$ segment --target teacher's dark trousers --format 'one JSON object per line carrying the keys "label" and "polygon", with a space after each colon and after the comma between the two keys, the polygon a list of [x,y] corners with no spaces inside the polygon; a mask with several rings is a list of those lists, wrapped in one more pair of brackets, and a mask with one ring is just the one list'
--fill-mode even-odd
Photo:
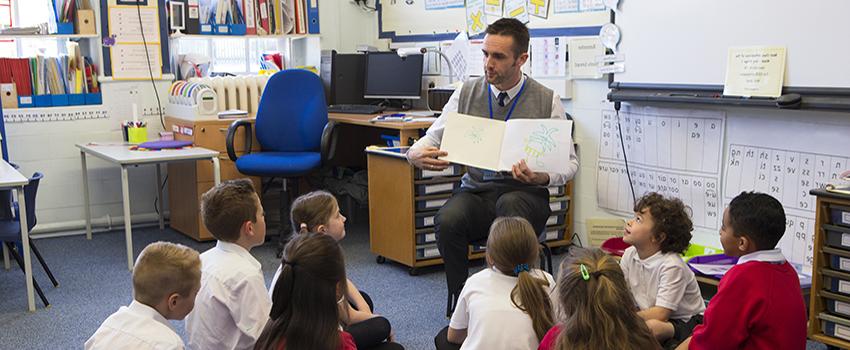
{"label": "teacher's dark trousers", "polygon": [[[538,235],[542,233],[550,213],[548,188],[540,187],[530,187],[528,188],[503,188],[483,190],[462,189],[455,193],[437,213],[435,220],[438,248],[444,261],[449,295],[456,298],[468,276],[468,247],[471,242],[483,244],[488,236],[490,226],[496,217],[509,216],[519,216],[528,220]],[[456,300],[450,300],[452,311]]]}

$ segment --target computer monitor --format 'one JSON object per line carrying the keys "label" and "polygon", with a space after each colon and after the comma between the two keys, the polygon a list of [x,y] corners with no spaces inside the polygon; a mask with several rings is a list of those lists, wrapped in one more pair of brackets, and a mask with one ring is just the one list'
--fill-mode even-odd
{"label": "computer monitor", "polygon": [[361,54],[341,54],[334,51],[329,54],[330,64],[330,74],[323,76],[326,86],[326,95],[328,104],[365,104],[366,100],[364,99],[365,55]]}
{"label": "computer monitor", "polygon": [[421,92],[423,61],[423,55],[411,55],[404,58],[399,57],[395,52],[374,52],[366,54],[366,77],[364,97],[376,99],[419,99]]}

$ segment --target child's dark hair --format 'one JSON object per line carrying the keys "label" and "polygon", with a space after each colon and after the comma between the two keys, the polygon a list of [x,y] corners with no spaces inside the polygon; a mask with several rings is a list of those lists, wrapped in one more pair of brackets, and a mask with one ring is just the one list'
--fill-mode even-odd
{"label": "child's dark hair", "polygon": [[284,248],[281,273],[274,287],[272,298],[273,303],[270,313],[270,319],[259,338],[254,349],[270,350],[279,349],[282,341],[286,341],[286,349],[309,349],[338,350],[340,342],[339,331],[340,309],[337,301],[346,294],[346,279],[343,252],[335,240],[329,236],[316,233],[304,233],[293,236]]}
{"label": "child's dark hair", "polygon": [[636,312],[634,299],[619,264],[615,260],[598,249],[579,251],[575,257],[564,259],[560,267],[557,290],[557,294],[561,305],[561,312],[558,323],[563,327],[552,349],[563,350],[592,350],[601,349],[638,350],[661,349],[644,321]]}
{"label": "child's dark hair", "polygon": [[519,309],[529,315],[538,340],[541,340],[554,323],[551,301],[545,288],[549,286],[549,282],[544,278],[535,277],[530,270],[537,266],[539,258],[539,249],[537,237],[530,223],[522,217],[500,217],[495,220],[490,229],[486,253],[490,258],[495,268],[507,275],[519,277],[517,283],[511,293],[511,301]]}
{"label": "child's dark hair", "polygon": [[674,252],[681,254],[686,250],[690,243],[692,236],[693,225],[687,209],[683,202],[677,198],[666,198],[660,194],[655,192],[651,192],[641,197],[634,207],[634,212],[639,213],[646,209],[651,213],[654,223],[653,234],[660,243],[660,249],[662,253]]}
{"label": "child's dark hair", "polygon": [[786,217],[782,204],[772,196],[763,193],[753,192],[743,192],[731,200],[728,209],[728,216],[730,225],[735,236],[746,236],[755,243],[757,250],[765,250],[774,249],[784,234],[786,222]]}
{"label": "child's dark hair", "polygon": [[250,179],[243,178],[233,180],[223,181],[203,194],[201,200],[201,211],[204,225],[216,239],[228,242],[234,242],[239,239],[241,226],[247,221],[256,222],[258,211],[258,206],[255,199],[257,195]]}
{"label": "child's dark hair", "polygon": [[528,51],[530,38],[529,31],[526,25],[517,19],[511,18],[502,18],[489,25],[486,29],[486,34],[491,35],[497,35],[510,36],[513,40],[513,48],[515,58]]}
{"label": "child's dark hair", "polygon": [[339,207],[336,198],[329,192],[318,190],[300,196],[291,204],[291,215],[290,215],[293,231],[297,233],[310,232],[316,232],[319,225],[326,225]]}

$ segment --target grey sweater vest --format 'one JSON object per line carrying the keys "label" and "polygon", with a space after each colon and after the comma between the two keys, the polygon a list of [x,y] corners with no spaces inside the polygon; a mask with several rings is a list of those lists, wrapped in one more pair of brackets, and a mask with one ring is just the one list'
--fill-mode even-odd
{"label": "grey sweater vest", "polygon": [[[487,118],[490,117],[487,94],[491,94],[493,115],[493,119],[505,120],[512,104],[519,98],[510,119],[551,119],[553,91],[547,88],[529,77],[525,78],[525,85],[521,95],[516,96],[503,107],[498,106],[497,97],[492,94],[486,81],[486,76],[469,80],[462,86],[459,98],[458,113]],[[485,178],[485,170],[468,166],[468,172],[462,177],[462,187],[469,189],[494,189],[502,187],[523,187],[530,186],[513,179],[511,175],[498,176]]]}

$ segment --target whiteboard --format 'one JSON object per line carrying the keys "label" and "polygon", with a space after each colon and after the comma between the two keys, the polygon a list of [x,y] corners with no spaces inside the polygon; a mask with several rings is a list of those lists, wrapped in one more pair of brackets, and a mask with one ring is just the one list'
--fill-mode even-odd
{"label": "whiteboard", "polygon": [[[403,0],[382,0],[378,2],[379,37],[393,40],[397,42],[408,41],[426,41],[449,40],[453,39],[457,33],[466,30],[465,7],[454,7],[426,10],[426,0],[407,1]],[[610,11],[598,6],[593,10],[565,13],[554,13],[554,0],[550,0],[550,8],[546,19],[531,16],[528,25],[532,36],[570,36],[597,35],[602,24],[610,22]],[[583,0],[578,3],[601,3],[601,1],[591,1]],[[488,17],[488,22],[492,23],[496,20]]]}
{"label": "whiteboard", "polygon": [[618,49],[626,58],[626,72],[615,75],[615,81],[622,83],[675,84],[699,84],[722,85],[724,81],[728,48],[736,46],[783,46],[787,48],[787,63],[784,86],[839,88],[850,87],[850,65],[845,64],[850,54],[847,36],[850,31],[850,1],[842,0],[797,1],[785,0],[726,0],[704,1],[658,0],[623,0],[614,22],[621,28],[622,39]]}

